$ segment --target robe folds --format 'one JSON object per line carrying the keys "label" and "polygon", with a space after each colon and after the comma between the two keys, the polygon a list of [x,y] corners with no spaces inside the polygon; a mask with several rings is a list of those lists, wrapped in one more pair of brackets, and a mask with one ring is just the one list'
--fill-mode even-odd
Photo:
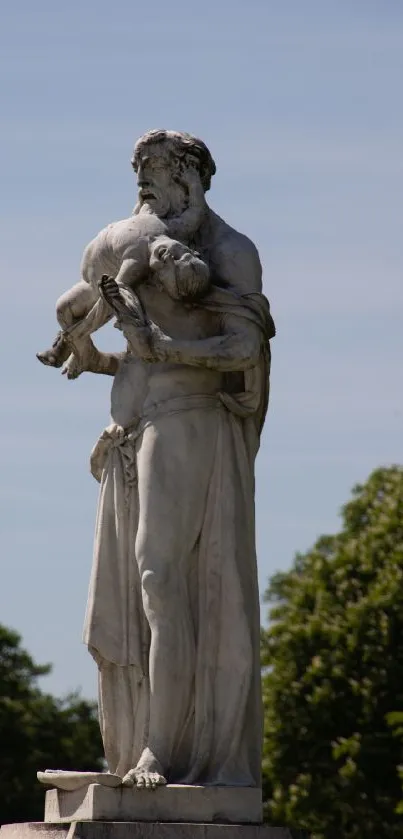
{"label": "robe folds", "polygon": [[[192,615],[195,654],[193,686],[185,723],[175,745],[169,782],[260,786],[262,729],[260,669],[260,623],[255,540],[254,493],[254,464],[267,407],[270,359],[269,339],[275,333],[266,298],[259,294],[239,296],[217,288],[201,304],[213,311],[228,311],[255,322],[262,334],[260,363],[243,374],[243,389],[236,393],[231,385],[231,374],[225,374],[229,386],[216,394],[196,394],[170,398],[123,429],[112,425],[101,438],[100,490],[96,526],[93,562],[83,638],[98,663],[100,723],[109,770],[121,776],[135,766],[147,741],[149,693],[148,667],[150,631],[143,607],[142,592],[135,547],[140,512],[137,485],[137,460],[139,448],[150,429],[162,428],[168,417],[198,424],[198,444],[214,448],[203,497],[198,495],[200,530],[185,562],[187,592]],[[177,502],[194,508],[195,500],[191,493]],[[208,415],[208,439],[203,440],[203,430]],[[158,480],[158,476],[150,474],[149,481]]]}

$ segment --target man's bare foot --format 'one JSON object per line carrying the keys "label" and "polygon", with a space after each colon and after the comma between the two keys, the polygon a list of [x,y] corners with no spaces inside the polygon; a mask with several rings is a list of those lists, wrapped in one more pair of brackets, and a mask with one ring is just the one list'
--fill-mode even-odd
{"label": "man's bare foot", "polygon": [[63,335],[63,333],[59,332],[53,344],[51,349],[37,353],[36,356],[41,363],[50,366],[60,368],[67,359],[70,353],[70,350],[68,344]]}
{"label": "man's bare foot", "polygon": [[137,788],[156,789],[157,786],[164,785],[168,782],[163,774],[163,768],[160,763],[148,747],[144,750],[136,767],[130,770],[124,777],[121,784],[128,787],[137,786]]}

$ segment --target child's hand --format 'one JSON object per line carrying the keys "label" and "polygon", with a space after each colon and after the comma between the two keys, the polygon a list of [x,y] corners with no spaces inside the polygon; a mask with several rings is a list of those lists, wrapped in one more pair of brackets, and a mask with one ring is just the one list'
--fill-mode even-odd
{"label": "child's hand", "polygon": [[61,372],[63,375],[67,376],[67,379],[72,380],[76,379],[83,371],[84,373],[84,368],[81,363],[77,356],[72,352],[67,361],[64,365]]}
{"label": "child's hand", "polygon": [[187,188],[189,192],[196,193],[204,196],[204,190],[201,181],[199,172],[195,165],[191,164],[184,168],[184,170],[181,174],[181,181],[183,185]]}
{"label": "child's hand", "polygon": [[114,278],[110,277],[104,274],[99,284],[100,295],[109,303],[111,299],[112,300],[119,298],[120,294],[120,289]]}

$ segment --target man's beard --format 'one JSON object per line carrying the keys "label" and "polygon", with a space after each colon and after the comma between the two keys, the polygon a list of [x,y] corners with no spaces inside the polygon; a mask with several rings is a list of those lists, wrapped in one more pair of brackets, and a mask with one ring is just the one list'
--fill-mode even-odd
{"label": "man's beard", "polygon": [[138,202],[135,209],[135,213],[151,213],[156,215],[160,218],[165,218],[179,215],[187,208],[187,197],[183,189],[178,184],[173,184],[169,189],[164,192],[154,187],[148,191],[144,190],[144,196],[139,191]]}
{"label": "man's beard", "polygon": [[138,199],[139,212],[151,213],[156,215],[161,218],[168,216],[170,208],[170,200],[153,190],[153,195],[142,197],[140,194]]}

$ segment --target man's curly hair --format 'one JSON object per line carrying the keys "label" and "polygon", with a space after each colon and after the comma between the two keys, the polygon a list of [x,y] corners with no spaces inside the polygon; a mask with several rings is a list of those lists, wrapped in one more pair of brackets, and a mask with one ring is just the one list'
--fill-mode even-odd
{"label": "man's curly hair", "polygon": [[172,152],[177,158],[192,158],[196,164],[199,172],[204,191],[209,190],[211,183],[211,177],[216,173],[216,165],[207,146],[199,139],[188,133],[169,130],[155,129],[147,132],[136,142],[131,162],[135,172],[137,169],[139,160],[144,150],[147,146],[165,142],[171,146]]}

